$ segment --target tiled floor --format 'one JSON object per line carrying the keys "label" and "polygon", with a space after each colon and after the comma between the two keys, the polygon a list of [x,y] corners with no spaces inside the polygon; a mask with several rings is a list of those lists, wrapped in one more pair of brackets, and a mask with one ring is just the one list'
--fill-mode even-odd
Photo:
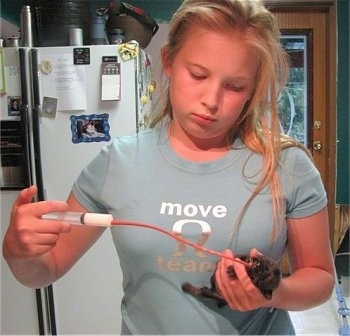
{"label": "tiled floor", "polygon": [[[289,312],[294,325],[296,333],[296,335],[340,335],[340,328],[344,325],[343,320],[341,316],[338,312],[339,307],[339,303],[337,299],[336,291],[335,290],[331,299],[325,303],[319,306],[305,311],[299,312]],[[350,297],[344,297],[346,306],[350,309]],[[350,316],[347,317],[347,322],[350,329]],[[343,333],[341,335],[350,335],[350,334]]]}

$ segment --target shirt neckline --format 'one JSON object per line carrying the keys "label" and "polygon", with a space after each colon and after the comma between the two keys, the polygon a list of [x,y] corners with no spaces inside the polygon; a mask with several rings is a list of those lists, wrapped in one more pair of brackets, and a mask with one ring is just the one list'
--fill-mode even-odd
{"label": "shirt neckline", "polygon": [[226,154],[220,158],[202,162],[194,161],[184,158],[177,154],[170,143],[168,136],[167,128],[168,127],[164,126],[160,128],[160,151],[165,160],[174,167],[181,170],[192,173],[201,174],[209,174],[223,170],[232,165],[233,165],[242,150],[246,149],[246,146],[242,142],[240,138],[237,138],[234,143]]}

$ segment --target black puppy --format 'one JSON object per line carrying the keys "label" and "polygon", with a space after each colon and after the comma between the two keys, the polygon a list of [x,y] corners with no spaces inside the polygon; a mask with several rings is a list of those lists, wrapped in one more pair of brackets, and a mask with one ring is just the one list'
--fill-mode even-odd
{"label": "black puppy", "polygon": [[[247,263],[246,270],[254,285],[259,288],[261,292],[265,297],[267,299],[271,300],[273,290],[277,288],[281,277],[281,273],[277,264],[271,259],[262,255],[252,257],[248,256],[237,256],[243,261]],[[227,303],[216,290],[215,277],[215,271],[214,274],[211,278],[211,288],[205,287],[196,287],[189,283],[182,283],[182,290],[187,293],[197,296],[207,298],[218,300],[218,307],[224,307]],[[227,270],[228,276],[233,279],[237,277],[236,276],[233,266],[229,266]]]}

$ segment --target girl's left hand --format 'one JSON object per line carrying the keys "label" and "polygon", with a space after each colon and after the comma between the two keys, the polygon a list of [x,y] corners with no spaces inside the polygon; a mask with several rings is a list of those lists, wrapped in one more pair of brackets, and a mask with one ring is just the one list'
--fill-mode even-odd
{"label": "girl's left hand", "polygon": [[[268,301],[259,290],[252,282],[246,271],[245,266],[241,263],[223,257],[218,264],[217,269],[215,274],[216,288],[222,297],[224,298],[231,309],[241,311],[249,311],[266,306]],[[227,267],[233,265],[237,277],[232,279],[227,273]],[[231,250],[225,250],[224,254],[231,257],[234,257]],[[254,248],[250,253],[251,256],[259,252]]]}

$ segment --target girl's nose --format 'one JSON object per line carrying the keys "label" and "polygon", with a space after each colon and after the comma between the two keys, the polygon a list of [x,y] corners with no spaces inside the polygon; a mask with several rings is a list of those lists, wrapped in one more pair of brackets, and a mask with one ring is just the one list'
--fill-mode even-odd
{"label": "girl's nose", "polygon": [[216,112],[219,106],[222,95],[222,91],[221,86],[212,82],[208,81],[207,85],[206,85],[204,91],[203,89],[201,100],[203,105],[205,105],[208,110],[212,113]]}

